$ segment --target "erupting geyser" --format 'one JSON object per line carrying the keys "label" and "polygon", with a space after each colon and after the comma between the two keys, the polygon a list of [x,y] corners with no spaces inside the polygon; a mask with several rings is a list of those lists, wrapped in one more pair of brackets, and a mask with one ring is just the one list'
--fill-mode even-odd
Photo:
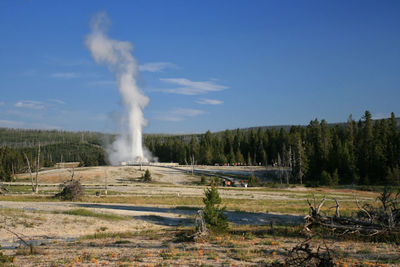
{"label": "erupting geyser", "polygon": [[92,56],[97,63],[105,63],[114,74],[122,98],[122,102],[126,109],[128,114],[128,119],[129,129],[124,129],[113,144],[109,152],[110,160],[112,164],[118,164],[123,161],[138,162],[148,161],[144,155],[142,143],[142,128],[146,123],[142,110],[149,102],[148,97],[144,95],[138,86],[136,81],[136,77],[138,72],[138,65],[131,53],[133,49],[132,43],[120,41],[110,39],[105,33],[110,22],[105,13],[97,13],[92,19],[90,24],[92,31],[86,38],[85,43],[91,52]]}

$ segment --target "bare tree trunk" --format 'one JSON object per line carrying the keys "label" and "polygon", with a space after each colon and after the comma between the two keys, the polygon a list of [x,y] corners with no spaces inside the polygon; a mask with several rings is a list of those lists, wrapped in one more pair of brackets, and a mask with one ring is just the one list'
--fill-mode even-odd
{"label": "bare tree trunk", "polygon": [[106,169],[105,172],[105,181],[104,179],[105,187],[105,195],[109,194],[108,193],[108,189],[107,186],[108,174]]}
{"label": "bare tree trunk", "polygon": [[285,171],[285,176],[287,185],[289,185],[289,176],[288,171]]}
{"label": "bare tree trunk", "polygon": [[40,142],[39,140],[38,149],[37,164],[36,168],[36,172],[35,183],[36,183],[35,188],[35,193],[38,194],[38,175],[40,167]]}
{"label": "bare tree trunk", "polygon": [[34,182],[33,179],[32,172],[29,160],[26,154],[25,155],[25,151],[23,154],[26,160],[28,167],[28,172],[29,170],[31,180],[32,192],[35,192]]}
{"label": "bare tree trunk", "polygon": [[190,158],[191,163],[191,167],[192,177],[194,174],[194,165],[195,161],[193,153],[192,156]]}
{"label": "bare tree trunk", "polygon": [[73,166],[71,171],[70,169],[71,177],[71,182],[74,178],[74,168]]}
{"label": "bare tree trunk", "polygon": [[12,162],[12,180],[15,181],[16,179],[14,165]]}

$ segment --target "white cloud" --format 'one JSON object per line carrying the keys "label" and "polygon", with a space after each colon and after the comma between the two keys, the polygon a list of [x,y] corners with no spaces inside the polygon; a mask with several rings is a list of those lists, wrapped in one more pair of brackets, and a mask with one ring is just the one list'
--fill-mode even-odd
{"label": "white cloud", "polygon": [[22,121],[1,120],[0,120],[0,127],[11,128],[16,128],[35,129],[40,129],[51,130],[55,129],[57,130],[61,129],[61,127],[53,125],[49,125],[44,123],[32,122],[27,123]]}
{"label": "white cloud", "polygon": [[63,129],[59,126],[46,124],[47,123],[36,122],[38,123],[31,123],[28,125],[23,127],[25,128],[36,129],[53,130],[58,130]]}
{"label": "white cloud", "polygon": [[59,104],[60,104],[64,105],[65,103],[65,102],[59,99],[49,99],[49,101]]}
{"label": "white cloud", "polygon": [[169,62],[150,62],[152,63],[147,63],[140,65],[139,66],[139,71],[141,71],[146,72],[144,71],[151,72],[160,72],[167,68],[176,68],[178,67],[174,64]]}
{"label": "white cloud", "polygon": [[2,120],[0,120],[0,127],[11,128],[16,127],[20,127],[24,125],[24,122],[18,121]]}
{"label": "white cloud", "polygon": [[55,73],[51,74],[51,77],[56,78],[70,80],[68,79],[72,79],[80,77],[81,76],[77,73],[71,72],[63,72],[59,73]]}
{"label": "white cloud", "polygon": [[162,89],[161,91],[168,93],[172,93],[186,95],[194,95],[203,94],[209,92],[219,91],[224,90],[228,88],[227,86],[217,84],[213,81],[200,81],[198,82],[189,80],[185,78],[161,78],[163,79],[159,79],[164,82],[169,83],[180,86],[181,87],[169,89]]}
{"label": "white cloud", "polygon": [[38,101],[24,100],[26,101],[19,101],[14,105],[15,107],[26,108],[38,110],[42,110],[46,108],[45,107],[43,103]]}
{"label": "white cloud", "polygon": [[182,121],[190,117],[193,117],[204,114],[206,113],[202,110],[194,109],[176,108],[159,116],[156,118],[159,120],[167,121],[176,122]]}
{"label": "white cloud", "polygon": [[204,99],[200,99],[196,101],[196,103],[204,105],[219,105],[223,103],[224,102],[219,100],[213,99],[206,99],[202,98]]}
{"label": "white cloud", "polygon": [[390,114],[388,113],[375,113],[377,114],[373,114],[371,118],[374,120],[378,120],[390,118]]}

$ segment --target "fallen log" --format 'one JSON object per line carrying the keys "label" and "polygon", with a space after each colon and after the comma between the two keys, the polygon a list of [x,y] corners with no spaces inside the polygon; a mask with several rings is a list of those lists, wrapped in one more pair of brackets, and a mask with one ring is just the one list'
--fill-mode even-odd
{"label": "fallen log", "polygon": [[356,204],[360,211],[357,217],[340,217],[339,211],[340,207],[339,203],[335,198],[336,206],[336,212],[334,216],[322,215],[321,210],[326,200],[325,196],[317,205],[314,197],[314,204],[311,204],[311,200],[307,200],[310,208],[310,212],[309,215],[305,216],[305,230],[310,232],[312,227],[318,226],[331,231],[336,235],[353,234],[357,234],[367,236],[388,235],[400,235],[400,225],[398,203],[398,193],[393,199],[386,191],[381,194],[386,196],[377,198],[382,201],[382,207],[372,207],[372,205],[366,204],[364,206],[360,206],[357,199]]}

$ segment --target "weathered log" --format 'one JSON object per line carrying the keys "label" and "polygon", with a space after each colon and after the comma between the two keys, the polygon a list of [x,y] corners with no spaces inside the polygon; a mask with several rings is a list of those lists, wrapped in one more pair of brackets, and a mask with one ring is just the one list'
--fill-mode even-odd
{"label": "weathered log", "polygon": [[304,227],[307,231],[311,231],[310,228],[314,226],[320,226],[324,228],[340,234],[346,234],[351,233],[372,236],[383,234],[400,234],[400,230],[398,218],[399,218],[397,209],[389,209],[388,205],[386,205],[382,212],[378,210],[377,214],[373,214],[365,208],[360,206],[356,198],[356,203],[361,212],[367,215],[368,220],[349,217],[340,217],[339,210],[340,205],[336,199],[334,199],[336,203],[336,212],[335,216],[320,215],[321,208],[325,200],[325,196],[317,206],[314,198],[314,206],[308,199],[307,201],[310,207],[310,213],[305,218],[305,223]]}

